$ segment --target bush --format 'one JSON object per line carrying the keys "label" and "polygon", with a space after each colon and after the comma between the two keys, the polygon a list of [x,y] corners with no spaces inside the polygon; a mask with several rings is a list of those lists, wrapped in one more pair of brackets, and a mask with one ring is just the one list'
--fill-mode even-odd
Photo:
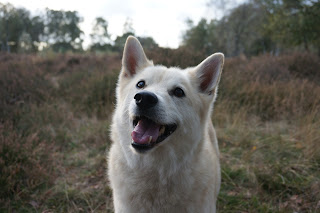
{"label": "bush", "polygon": [[2,208],[8,205],[12,199],[17,200],[23,199],[26,200],[30,200],[33,194],[38,189],[52,185],[55,177],[55,163],[58,161],[54,161],[52,156],[53,150],[53,146],[48,144],[46,141],[43,141],[38,138],[37,133],[24,137],[15,131],[11,124],[6,123],[0,125],[0,189],[1,187],[0,196],[0,201]]}
{"label": "bush", "polygon": [[4,122],[7,118],[16,121],[20,116],[20,109],[27,105],[30,103],[38,104],[46,100],[51,89],[49,82],[45,78],[42,71],[33,63],[33,56],[4,55],[0,55],[0,122]]}
{"label": "bush", "polygon": [[[249,113],[253,113],[265,120],[287,118],[292,118],[292,116],[302,116],[314,110],[320,106],[320,92],[320,88],[315,74],[320,72],[319,67],[314,67],[313,75],[312,79],[305,77],[298,77],[289,70],[292,64],[301,64],[296,60],[302,57],[298,54],[294,54],[286,57],[286,55],[278,57],[268,55],[255,57],[250,60],[243,58],[239,58],[227,59],[223,73],[223,77],[221,81],[219,92],[219,100],[226,101],[232,105],[228,108],[236,110],[242,107],[248,108]],[[309,55],[310,64],[315,64],[319,59],[313,55]]]}

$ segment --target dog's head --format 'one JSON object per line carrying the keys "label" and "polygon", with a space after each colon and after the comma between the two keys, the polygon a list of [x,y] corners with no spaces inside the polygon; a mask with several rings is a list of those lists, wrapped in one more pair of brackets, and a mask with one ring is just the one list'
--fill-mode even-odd
{"label": "dog's head", "polygon": [[212,107],[221,73],[224,60],[223,54],[217,53],[210,56],[197,66],[183,70],[178,68],[168,68],[163,66],[155,65],[148,60],[139,41],[134,37],[130,36],[127,40],[124,50],[122,62],[122,69],[119,78],[117,90],[117,107],[114,122],[118,123],[118,128],[121,133],[118,133],[122,147],[130,147],[131,152],[138,154],[143,153],[147,155],[153,153],[171,149],[188,150],[192,150],[202,139],[207,122],[210,118]]}

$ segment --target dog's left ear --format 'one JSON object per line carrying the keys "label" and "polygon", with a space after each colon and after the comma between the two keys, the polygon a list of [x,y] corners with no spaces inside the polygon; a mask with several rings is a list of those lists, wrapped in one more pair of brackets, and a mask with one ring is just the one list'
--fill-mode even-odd
{"label": "dog's left ear", "polygon": [[124,51],[122,61],[123,72],[124,76],[129,77],[134,75],[140,70],[148,66],[152,65],[152,61],[151,63],[147,58],[141,45],[137,38],[133,37],[134,36],[129,36],[126,41],[125,48],[124,46]]}
{"label": "dog's left ear", "polygon": [[215,53],[207,58],[203,61],[195,68],[196,76],[198,78],[199,82],[200,83],[199,88],[201,92],[206,93],[210,95],[214,93],[214,91],[217,86],[219,82],[224,62],[224,55],[221,53]]}

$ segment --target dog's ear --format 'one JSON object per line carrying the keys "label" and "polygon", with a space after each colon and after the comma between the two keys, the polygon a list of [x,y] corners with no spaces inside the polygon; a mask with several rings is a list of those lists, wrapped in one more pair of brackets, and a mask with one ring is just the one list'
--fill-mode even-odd
{"label": "dog's ear", "polygon": [[122,61],[122,66],[123,70],[122,71],[124,75],[124,76],[129,77],[134,75],[140,70],[148,66],[152,65],[152,61],[151,63],[147,58],[141,45],[137,38],[133,37],[134,36],[129,36],[126,41],[125,48],[124,46],[124,51]]}
{"label": "dog's ear", "polygon": [[215,89],[219,82],[224,62],[224,55],[221,53],[215,53],[207,58],[203,61],[195,68],[196,76],[199,80],[200,83],[199,87],[201,92],[209,94],[213,94]]}

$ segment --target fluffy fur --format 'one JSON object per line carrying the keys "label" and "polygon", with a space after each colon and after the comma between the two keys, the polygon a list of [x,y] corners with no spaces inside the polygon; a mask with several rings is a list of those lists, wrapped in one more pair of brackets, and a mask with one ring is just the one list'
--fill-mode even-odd
{"label": "fluffy fur", "polygon": [[[108,173],[113,194],[115,213],[126,212],[216,212],[216,201],[220,186],[220,176],[219,153],[216,135],[211,120],[211,115],[224,60],[223,54],[217,53],[210,56],[197,66],[188,68],[183,70],[175,67],[168,68],[160,65],[153,65],[152,61],[148,60],[138,40],[130,35],[127,40],[124,51],[121,71],[119,77],[116,94],[117,102],[112,125],[111,136],[113,143],[108,156]],[[154,93],[159,98],[150,118],[157,123],[166,124],[173,123],[177,124],[176,130],[164,140],[151,149],[143,153],[139,152],[131,145],[132,141],[133,121],[137,112],[137,105],[133,97],[140,91],[146,91]],[[179,86],[185,93],[185,97],[176,97],[171,92]],[[141,80],[145,81],[146,86],[141,89],[136,87],[137,83]]]}

